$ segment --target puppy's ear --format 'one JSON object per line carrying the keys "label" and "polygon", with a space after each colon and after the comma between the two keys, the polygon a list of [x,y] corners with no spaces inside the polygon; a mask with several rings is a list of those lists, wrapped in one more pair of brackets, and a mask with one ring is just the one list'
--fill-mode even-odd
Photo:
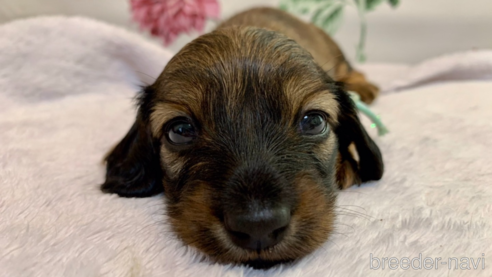
{"label": "puppy's ear", "polygon": [[359,120],[355,106],[350,97],[346,92],[341,90],[337,92],[337,99],[340,105],[339,124],[335,131],[338,137],[339,151],[336,176],[340,188],[346,188],[353,185],[372,180],[380,180],[383,174],[384,166],[382,156],[378,147],[369,136]]}
{"label": "puppy's ear", "polygon": [[107,156],[105,159],[106,163],[106,178],[105,183],[101,185],[102,191],[108,193],[114,193],[124,197],[148,197],[163,192],[162,177],[162,170],[160,166],[159,146],[153,141],[147,121],[143,112],[146,108],[144,103],[145,99],[141,100],[139,111],[135,122],[127,134]]}

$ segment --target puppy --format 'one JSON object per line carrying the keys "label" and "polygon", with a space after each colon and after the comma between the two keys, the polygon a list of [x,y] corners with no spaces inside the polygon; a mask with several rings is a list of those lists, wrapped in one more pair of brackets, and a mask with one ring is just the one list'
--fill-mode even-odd
{"label": "puppy", "polygon": [[185,244],[193,246],[217,262],[249,265],[255,268],[264,268],[298,259],[312,252],[328,239],[333,228],[337,190],[367,181],[381,179],[383,172],[383,163],[380,151],[361,125],[354,106],[343,87],[356,91],[367,104],[377,96],[377,88],[365,80],[362,74],[352,69],[335,43],[322,30],[311,24],[307,24],[280,10],[261,8],[238,14],[222,24],[215,31],[195,39],[171,59],[157,80],[140,94],[136,120],[128,133],[106,158],[107,170],[103,191],[126,197],[147,197],[163,192],[167,200],[167,213],[175,233]]}

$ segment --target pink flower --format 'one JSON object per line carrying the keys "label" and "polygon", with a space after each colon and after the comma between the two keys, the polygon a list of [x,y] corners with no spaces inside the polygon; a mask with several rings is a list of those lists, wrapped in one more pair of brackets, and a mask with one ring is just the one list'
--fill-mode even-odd
{"label": "pink flower", "polygon": [[180,33],[190,33],[193,29],[201,33],[205,26],[206,18],[219,18],[220,8],[217,0],[130,0],[134,20],[137,21],[142,29],[150,31],[151,34],[162,38],[165,45],[172,43]]}

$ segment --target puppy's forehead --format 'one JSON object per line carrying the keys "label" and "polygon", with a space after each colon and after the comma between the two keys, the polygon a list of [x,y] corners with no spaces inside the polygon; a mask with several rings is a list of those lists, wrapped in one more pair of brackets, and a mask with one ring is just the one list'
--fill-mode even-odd
{"label": "puppy's forehead", "polygon": [[225,118],[237,120],[241,117],[259,114],[267,120],[288,122],[292,121],[299,112],[315,109],[324,111],[330,115],[332,121],[336,122],[338,111],[338,104],[332,91],[335,85],[314,61],[311,55],[294,41],[276,32],[250,27],[227,27],[200,37],[183,48],[169,63],[154,85],[156,94],[151,116],[151,122],[154,135],[157,135],[164,123],[177,116],[192,116],[200,122],[215,121]]}

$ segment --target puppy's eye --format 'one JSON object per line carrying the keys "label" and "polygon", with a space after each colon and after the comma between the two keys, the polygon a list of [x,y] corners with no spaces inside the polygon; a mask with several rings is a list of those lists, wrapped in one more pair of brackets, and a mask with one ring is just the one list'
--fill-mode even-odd
{"label": "puppy's eye", "polygon": [[167,124],[166,132],[168,141],[173,144],[178,145],[188,144],[192,142],[197,136],[195,128],[189,120],[185,118],[178,118]]}
{"label": "puppy's eye", "polygon": [[324,133],[328,130],[328,125],[326,121],[326,115],[320,112],[308,112],[308,113],[304,115],[301,121],[300,125],[300,129],[303,135],[316,135]]}

